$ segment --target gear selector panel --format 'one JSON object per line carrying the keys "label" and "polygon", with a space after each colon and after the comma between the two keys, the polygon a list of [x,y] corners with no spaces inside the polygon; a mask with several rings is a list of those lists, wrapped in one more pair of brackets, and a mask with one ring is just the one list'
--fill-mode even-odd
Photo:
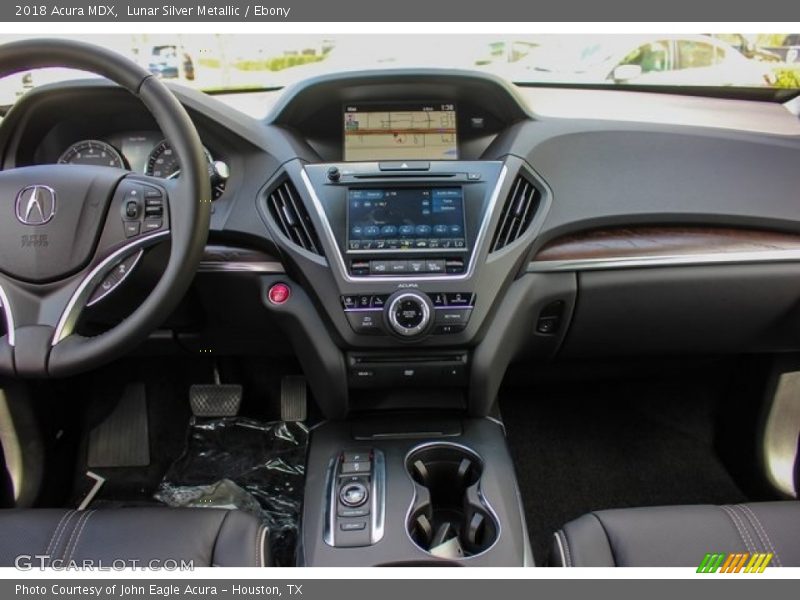
{"label": "gear selector panel", "polygon": [[324,537],[326,544],[336,547],[360,547],[373,545],[383,538],[385,502],[385,463],[383,453],[371,448],[352,448],[341,452],[332,460],[328,475],[328,498]]}

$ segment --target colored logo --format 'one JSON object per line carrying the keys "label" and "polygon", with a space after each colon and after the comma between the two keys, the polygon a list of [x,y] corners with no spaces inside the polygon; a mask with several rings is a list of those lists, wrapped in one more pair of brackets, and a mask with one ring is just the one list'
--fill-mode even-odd
{"label": "colored logo", "polygon": [[773,558],[773,553],[732,553],[728,554],[724,553],[707,553],[704,557],[697,569],[696,573],[763,573]]}

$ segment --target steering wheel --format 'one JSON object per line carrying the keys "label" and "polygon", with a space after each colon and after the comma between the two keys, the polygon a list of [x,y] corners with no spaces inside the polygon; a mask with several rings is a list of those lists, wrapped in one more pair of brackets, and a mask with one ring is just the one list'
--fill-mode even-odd
{"label": "steering wheel", "polygon": [[[0,171],[0,303],[7,331],[0,341],[0,373],[33,378],[59,377],[86,371],[119,357],[164,322],[188,289],[201,258],[208,234],[211,196],[206,160],[199,136],[184,108],[162,82],[133,62],[104,48],[79,42],[49,39],[14,42],[0,46],[0,77],[36,68],[58,67],[79,69],[107,77],[139,98],[152,115],[177,156],[181,169],[180,177],[169,181],[111,167],[75,165],[40,165]],[[121,281],[148,246],[170,240],[170,250],[165,272],[143,303],[128,317],[108,331],[94,337],[84,337],[74,331],[82,311],[106,287]]]}

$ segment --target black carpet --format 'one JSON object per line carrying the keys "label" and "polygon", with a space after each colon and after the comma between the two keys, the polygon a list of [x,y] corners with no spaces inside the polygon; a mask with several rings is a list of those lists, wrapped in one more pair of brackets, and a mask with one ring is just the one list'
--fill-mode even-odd
{"label": "black carpet", "polygon": [[714,429],[724,388],[688,378],[673,377],[666,381],[653,380],[624,382],[614,381],[548,385],[502,390],[500,403],[525,507],[526,517],[536,562],[541,565],[546,559],[553,533],[563,524],[591,510],[638,506],[705,503],[734,503],[747,500],[716,455]]}

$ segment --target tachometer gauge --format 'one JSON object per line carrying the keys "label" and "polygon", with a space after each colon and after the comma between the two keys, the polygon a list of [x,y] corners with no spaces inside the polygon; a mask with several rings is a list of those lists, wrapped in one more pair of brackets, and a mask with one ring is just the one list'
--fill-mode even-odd
{"label": "tachometer gauge", "polygon": [[[172,148],[167,140],[163,140],[152,149],[147,162],[146,174],[151,176],[169,179],[179,176],[181,170],[177,155]],[[225,190],[225,181],[227,177],[227,165],[224,169],[224,176],[220,176],[217,165],[221,163],[215,163],[209,151],[203,148],[208,164],[209,175],[212,181],[212,199],[217,200]]]}
{"label": "tachometer gauge", "polygon": [[99,166],[107,166],[123,169],[127,168],[124,160],[122,156],[114,147],[107,143],[99,140],[87,139],[72,144],[58,159],[58,164],[75,164]]}

